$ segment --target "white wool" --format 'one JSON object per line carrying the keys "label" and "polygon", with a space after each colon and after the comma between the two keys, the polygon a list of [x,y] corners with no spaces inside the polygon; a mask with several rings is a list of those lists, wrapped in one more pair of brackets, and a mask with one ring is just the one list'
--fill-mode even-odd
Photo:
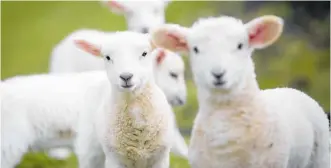
{"label": "white wool", "polygon": [[117,14],[123,15],[126,19],[128,30],[136,31],[137,32],[146,33],[151,29],[155,27],[165,23],[165,11],[167,7],[167,5],[172,1],[164,0],[141,1],[125,1],[115,0],[107,1],[109,0],[105,0],[101,2],[106,6],[113,12]]}
{"label": "white wool", "polygon": [[[140,54],[144,50],[148,51],[149,43],[145,36],[135,34],[128,32],[120,32],[115,34],[116,37],[110,42],[113,46],[102,45],[102,53],[108,52],[112,52],[115,57],[123,56],[123,59],[115,60],[122,65],[115,66],[108,74],[103,71],[96,71],[77,73],[33,75],[27,76],[19,76],[6,80],[1,83],[2,125],[2,143],[1,168],[10,168],[19,163],[22,155],[30,149],[38,149],[40,144],[48,141],[61,139],[65,136],[73,137],[77,137],[75,141],[76,152],[79,159],[80,167],[96,167],[96,164],[103,164],[102,160],[105,156],[101,148],[102,144],[109,143],[98,139],[98,135],[102,135],[101,129],[95,129],[94,125],[101,123],[105,121],[107,129],[116,125],[111,125],[107,124],[108,120],[112,121],[118,118],[117,112],[111,113],[109,109],[117,107],[110,102],[106,100],[107,111],[98,110],[105,97],[112,97],[113,90],[120,89],[115,87],[109,87],[119,83],[112,74],[116,75],[121,70],[131,70],[135,72],[135,76],[131,80],[137,84],[136,89],[145,85],[144,83],[153,79],[152,66],[153,54],[149,52],[144,61]],[[153,136],[159,138],[156,142],[164,149],[163,153],[165,160],[161,163],[168,165],[166,154],[172,144],[171,137],[174,126],[171,109],[163,93],[153,82],[149,82],[152,89],[148,90],[152,99],[144,100],[154,106],[148,113],[161,123],[158,136]],[[147,157],[151,154],[143,150],[142,154]],[[130,63],[124,64],[128,58],[133,57]],[[112,79],[112,83],[110,84],[107,76]],[[147,133],[152,133],[151,129],[147,129]],[[143,112],[136,111],[138,116]],[[142,60],[141,66],[137,63]],[[151,117],[148,121],[154,121]],[[151,126],[147,121],[147,126]],[[114,93],[122,93],[118,91]]]}
{"label": "white wool", "polygon": [[[57,73],[80,72],[96,70],[104,70],[104,63],[102,59],[93,56],[77,48],[73,42],[76,39],[81,39],[88,40],[96,44],[100,44],[105,37],[112,38],[106,35],[114,34],[111,32],[104,32],[96,30],[82,29],[72,33],[59,43],[53,50],[50,62],[50,73]],[[164,50],[165,54],[164,60],[158,65],[155,60],[154,69],[154,76],[157,84],[165,94],[170,104],[174,106],[183,105],[186,101],[186,96],[187,94],[184,76],[185,66],[181,56],[171,51],[160,48],[156,50]],[[187,146],[177,127],[175,127],[176,137],[174,143],[174,147],[171,149],[174,154],[186,158],[187,156]],[[69,152],[64,149],[58,149],[59,152],[53,151],[50,152],[50,156],[60,159],[65,158],[69,155]],[[170,73],[174,73],[178,76],[176,78],[172,77]],[[173,116],[175,121],[175,115]]]}
{"label": "white wool", "polygon": [[282,19],[274,16],[265,16],[257,18],[245,24],[235,18],[224,16],[223,17],[202,19],[197,22],[190,28],[185,28],[178,25],[170,24],[162,26],[153,30],[152,35],[155,45],[176,51],[189,53],[192,71],[198,91],[199,111],[194,123],[189,149],[189,160],[192,168],[205,167],[219,167],[236,168],[240,167],[253,168],[277,167],[318,168],[325,168],[329,167],[328,121],[324,112],[317,102],[304,93],[294,89],[286,88],[280,88],[264,90],[260,90],[255,77],[254,66],[251,56],[253,50],[267,47],[276,41],[282,31],[283,23]]}
{"label": "white wool", "polygon": [[85,91],[92,84],[98,82],[98,78],[104,80],[106,75],[101,73],[96,74],[92,73],[82,75],[78,74],[71,74],[66,74],[19,76],[3,81],[1,85],[1,101],[2,107],[1,111],[2,119],[2,156],[1,168],[11,168],[20,162],[21,156],[30,149],[38,148],[39,142],[46,142],[50,139],[60,139],[60,131],[70,131],[75,132],[77,123],[79,119],[79,112],[83,110]]}

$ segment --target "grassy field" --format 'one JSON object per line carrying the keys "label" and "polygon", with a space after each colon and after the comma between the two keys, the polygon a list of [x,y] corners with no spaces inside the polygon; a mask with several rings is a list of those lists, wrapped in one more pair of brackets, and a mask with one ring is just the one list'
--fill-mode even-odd
{"label": "grassy field", "polygon": [[[37,73],[46,73],[48,69],[49,58],[52,48],[61,40],[70,33],[78,29],[87,28],[109,31],[117,31],[126,29],[126,24],[123,16],[119,16],[111,13],[106,7],[102,7],[99,2],[75,2],[71,1],[63,2],[35,2],[28,2],[19,1],[15,2],[1,2],[1,80],[17,75]],[[307,93],[317,100],[323,107],[326,111],[330,111],[330,49],[321,48],[311,43],[312,40],[310,34],[289,33],[285,33],[276,44],[264,50],[256,52],[254,55],[256,66],[257,78],[261,88],[266,88],[286,86],[294,87],[298,85],[299,89]],[[291,10],[282,2],[270,5],[266,5],[251,12],[245,12],[242,2],[231,2],[184,1],[180,2],[171,2],[167,9],[166,19],[168,22],[180,24],[184,26],[190,26],[198,17],[215,16],[225,14],[240,17],[246,22],[254,17],[266,14],[274,14],[286,18],[291,16]],[[188,57],[184,57],[187,67],[186,73],[188,92],[188,98],[186,106],[175,108],[178,125],[181,129],[190,129],[198,107],[196,97],[196,90],[189,70],[189,66],[187,62]],[[41,153],[34,154],[29,152],[24,158],[18,168],[69,168],[76,167],[76,161],[74,156],[66,161],[56,161]],[[185,168],[189,167],[187,161],[183,159],[171,157],[171,168]],[[329,25],[329,21],[321,22],[315,21],[313,24],[320,33]],[[329,34],[321,34],[320,36],[329,36]]]}

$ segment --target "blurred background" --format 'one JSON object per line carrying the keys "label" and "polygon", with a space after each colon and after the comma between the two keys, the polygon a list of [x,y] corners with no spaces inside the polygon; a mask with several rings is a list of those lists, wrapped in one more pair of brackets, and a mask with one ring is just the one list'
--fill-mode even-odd
{"label": "blurred background", "polygon": [[[194,21],[201,17],[228,15],[235,16],[246,22],[256,17],[267,14],[277,15],[285,19],[285,31],[279,40],[272,47],[254,52],[254,58],[256,66],[257,79],[262,89],[277,87],[291,87],[296,88],[308,94],[318,101],[326,112],[330,112],[330,2],[326,1],[317,2],[301,1],[290,2],[234,1],[230,2],[220,1],[174,1],[166,8],[166,22],[176,23],[185,26],[191,26]],[[22,2],[5,2],[1,1],[1,80],[17,75],[37,73],[44,73],[48,72],[49,57],[52,49],[57,43],[70,33],[81,28],[88,28],[109,31],[127,30],[124,16],[111,13],[106,7],[101,6],[99,2],[69,2]],[[183,134],[189,139],[192,123],[197,111],[196,90],[190,73],[189,64],[186,64],[186,75],[188,91],[188,101],[186,105],[175,109],[178,124]],[[18,167],[23,168],[67,168],[76,167],[77,163],[74,156],[65,161],[58,161],[48,158],[44,153],[29,153],[24,158],[22,162]],[[184,168],[189,167],[187,161],[176,157],[171,157],[171,168]],[[183,57],[187,63],[187,57]]]}

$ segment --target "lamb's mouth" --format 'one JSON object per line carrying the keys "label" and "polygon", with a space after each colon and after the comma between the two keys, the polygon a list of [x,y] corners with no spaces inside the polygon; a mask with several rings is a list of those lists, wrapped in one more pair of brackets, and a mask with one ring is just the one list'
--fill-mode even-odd
{"label": "lamb's mouth", "polygon": [[219,80],[218,80],[214,82],[213,81],[214,86],[218,87],[222,86],[227,82]]}
{"label": "lamb's mouth", "polygon": [[128,89],[126,88],[130,88],[134,85],[130,84],[124,84],[126,85],[121,85],[121,87]]}

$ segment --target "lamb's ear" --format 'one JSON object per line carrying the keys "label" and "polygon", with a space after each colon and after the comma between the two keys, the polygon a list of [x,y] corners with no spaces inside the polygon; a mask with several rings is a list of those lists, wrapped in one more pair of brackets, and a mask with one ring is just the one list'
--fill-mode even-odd
{"label": "lamb's ear", "polygon": [[103,0],[102,3],[108,7],[111,11],[117,14],[121,14],[125,13],[127,9],[126,10],[125,6],[118,1],[114,0]]}
{"label": "lamb's ear", "polygon": [[157,52],[156,57],[156,61],[157,65],[160,65],[166,56],[166,53],[164,49],[158,48],[156,52]]}
{"label": "lamb's ear", "polygon": [[247,31],[249,34],[249,42],[250,46],[257,49],[261,49],[267,47],[272,44],[278,39],[282,32],[284,23],[282,18],[276,16],[270,15],[260,17],[256,18],[245,24]]}
{"label": "lamb's ear", "polygon": [[82,50],[91,54],[95,56],[101,56],[101,53],[100,48],[95,45],[92,44],[84,40],[75,40],[74,42],[76,46]]}
{"label": "lamb's ear", "polygon": [[190,50],[188,50],[187,38],[188,28],[182,27],[178,25],[172,24],[165,24],[161,26],[152,30],[151,33],[151,40],[152,44],[158,47],[164,48],[174,52],[182,52],[186,53]]}

